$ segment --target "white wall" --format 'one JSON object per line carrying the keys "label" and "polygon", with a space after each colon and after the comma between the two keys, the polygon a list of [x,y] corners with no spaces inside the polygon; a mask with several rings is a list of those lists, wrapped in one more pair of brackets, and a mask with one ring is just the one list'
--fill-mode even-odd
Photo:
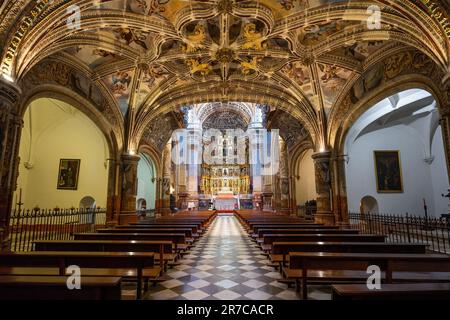
{"label": "white wall", "polygon": [[316,191],[315,180],[314,163],[312,158],[313,152],[312,148],[306,152],[303,156],[295,173],[296,176],[298,173],[299,179],[295,178],[296,188],[296,199],[297,205],[303,205],[307,201],[316,199]]}
{"label": "white wall", "polygon": [[[24,124],[19,153],[21,161],[19,169],[18,188],[14,200],[22,188],[22,201],[26,210],[38,206],[42,208],[53,208],[57,206],[61,208],[79,207],[80,200],[86,196],[92,196],[96,201],[97,206],[105,208],[107,201],[108,172],[107,161],[109,154],[107,143],[103,134],[89,118],[71,106],[58,100],[44,98],[33,101],[24,116]],[[57,184],[59,164],[62,158],[81,160],[79,177],[77,190],[57,190]],[[34,166],[30,169],[26,169],[24,165],[27,161]]]}
{"label": "white wall", "polygon": [[141,158],[138,164],[138,187],[137,196],[136,200],[145,199],[147,204],[146,209],[154,209],[155,207],[156,187],[155,182],[151,180],[157,176],[154,173],[154,167],[148,158],[141,154]]}
{"label": "white wall", "polygon": [[449,186],[448,181],[446,177],[447,170],[443,170],[446,166],[445,151],[443,147],[443,140],[441,127],[438,127],[435,134],[432,143],[431,153],[435,157],[433,162],[430,167],[432,184],[433,184],[433,189],[435,205],[435,211],[438,216],[448,213],[448,198],[443,198],[441,194],[447,194]]}
{"label": "white wall", "polygon": [[[424,159],[429,157],[426,144],[421,133],[409,125],[400,124],[389,128],[386,128],[362,135],[352,144],[348,146],[346,152],[349,156],[349,162],[346,166],[346,173],[348,204],[350,212],[359,212],[361,199],[365,196],[372,196],[378,201],[379,213],[405,214],[406,212],[410,214],[423,215],[423,198],[425,198],[428,206],[428,212],[430,216],[439,216],[446,207],[447,201],[438,197],[447,189],[448,181],[441,134],[437,134],[434,139],[433,149],[434,161],[431,165],[426,163]],[[400,150],[400,159],[402,168],[404,192],[392,194],[377,193],[373,150]]]}

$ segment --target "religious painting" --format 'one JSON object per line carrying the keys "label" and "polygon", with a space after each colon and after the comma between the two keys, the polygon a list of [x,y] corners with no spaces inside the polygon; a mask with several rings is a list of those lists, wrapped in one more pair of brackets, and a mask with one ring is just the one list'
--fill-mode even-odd
{"label": "religious painting", "polygon": [[378,193],[403,193],[403,187],[401,167],[399,151],[374,151],[375,166],[375,170],[377,185],[377,189]]}
{"label": "religious painting", "polygon": [[61,159],[60,161],[58,178],[57,189],[70,190],[77,190],[80,165],[81,160],[77,159]]}

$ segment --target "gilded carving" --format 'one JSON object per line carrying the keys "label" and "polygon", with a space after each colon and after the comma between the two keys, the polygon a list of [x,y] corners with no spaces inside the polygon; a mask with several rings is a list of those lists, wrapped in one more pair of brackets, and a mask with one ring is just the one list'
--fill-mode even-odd
{"label": "gilded carving", "polygon": [[186,36],[186,43],[182,45],[183,52],[188,53],[192,53],[204,48],[204,45],[201,43],[205,40],[206,36],[205,27],[201,24],[200,23],[195,26],[194,31]]}
{"label": "gilded carving", "polygon": [[249,23],[244,26],[244,30],[243,35],[245,42],[242,46],[242,49],[249,49],[262,50],[267,48],[267,44],[265,40],[263,39],[263,35],[261,32],[257,32],[255,23]]}
{"label": "gilded carving", "polygon": [[192,75],[198,72],[203,76],[204,76],[208,75],[211,71],[211,68],[209,64],[207,63],[201,63],[196,59],[187,59],[186,62],[190,68],[190,71],[191,75]]}
{"label": "gilded carving", "polygon": [[411,52],[403,52],[401,53],[393,56],[389,58],[385,61],[385,74],[388,79],[391,79],[396,77],[412,64],[412,57]]}
{"label": "gilded carving", "polygon": [[245,60],[241,62],[242,72],[244,75],[248,75],[254,71],[258,71],[258,61],[260,61],[260,58],[256,57],[254,57],[249,60],[250,61],[245,61]]}

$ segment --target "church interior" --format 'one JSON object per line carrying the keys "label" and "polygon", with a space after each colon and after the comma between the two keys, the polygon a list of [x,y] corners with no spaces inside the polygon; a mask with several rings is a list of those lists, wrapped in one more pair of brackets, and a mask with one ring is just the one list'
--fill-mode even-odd
{"label": "church interior", "polygon": [[0,300],[317,300],[450,299],[450,2],[442,0],[0,0]]}

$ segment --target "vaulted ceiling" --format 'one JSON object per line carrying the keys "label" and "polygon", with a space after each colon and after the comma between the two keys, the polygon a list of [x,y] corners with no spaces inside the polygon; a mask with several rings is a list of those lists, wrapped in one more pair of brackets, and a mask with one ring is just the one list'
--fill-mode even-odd
{"label": "vaulted ceiling", "polygon": [[[425,56],[444,76],[449,72],[449,41],[441,24],[431,17],[423,1],[387,0],[368,1],[334,0],[83,0],[76,1],[63,0],[8,0],[0,8],[0,48],[2,52],[2,73],[20,83],[26,80],[37,66],[51,60],[70,66],[78,76],[76,87],[89,93],[95,90],[106,96],[101,104],[113,105],[114,110],[105,112],[129,130],[121,129],[124,142],[145,136],[152,121],[166,119],[162,115],[182,105],[209,102],[234,101],[265,103],[278,108],[301,123],[315,142],[326,143],[328,126],[332,126],[334,109],[339,107],[341,99],[359,79],[364,79],[377,63],[404,50],[412,50]],[[369,27],[374,13],[375,4],[381,11],[381,23],[375,28]],[[78,7],[81,14],[80,29],[67,24],[72,18]],[[385,77],[390,67],[386,64],[380,74],[369,74],[367,81],[374,77]],[[442,1],[434,0],[445,15],[448,8]],[[395,71],[406,61],[395,61]],[[59,73],[52,68],[49,73]]]}

